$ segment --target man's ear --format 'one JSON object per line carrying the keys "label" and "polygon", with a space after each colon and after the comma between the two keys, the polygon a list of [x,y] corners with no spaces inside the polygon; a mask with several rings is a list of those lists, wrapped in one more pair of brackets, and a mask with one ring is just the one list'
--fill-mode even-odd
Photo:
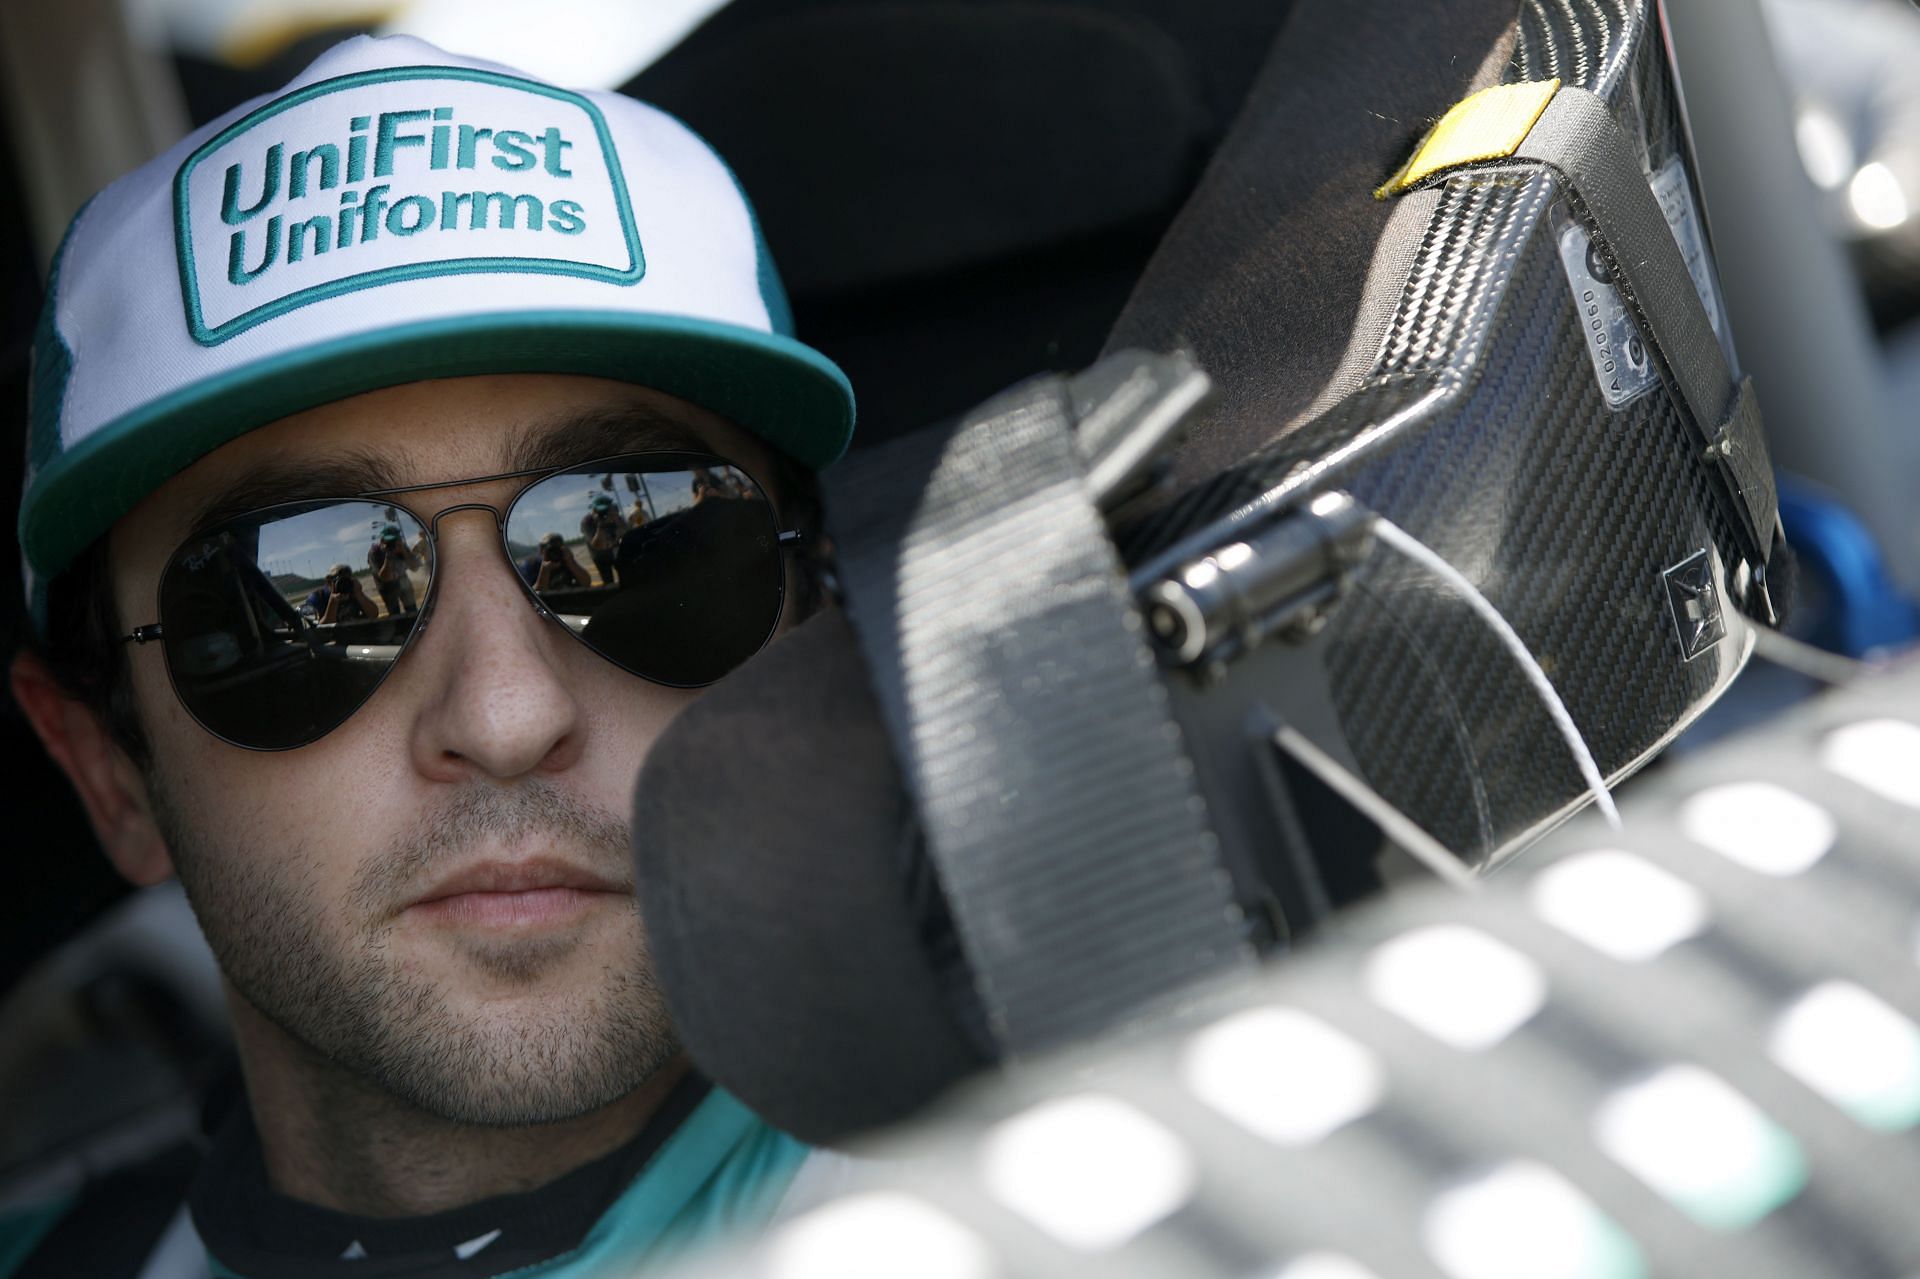
{"label": "man's ear", "polygon": [[73,782],[101,845],[120,874],[138,886],[152,885],[170,877],[175,869],[155,819],[145,776],[118,744],[94,710],[67,692],[42,660],[28,653],[14,659],[10,671],[11,691],[49,754]]}

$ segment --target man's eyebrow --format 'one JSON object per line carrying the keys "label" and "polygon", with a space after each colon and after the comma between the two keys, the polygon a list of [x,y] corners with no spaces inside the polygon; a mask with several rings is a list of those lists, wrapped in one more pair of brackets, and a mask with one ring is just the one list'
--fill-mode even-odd
{"label": "man's eyebrow", "polygon": [[[499,468],[448,478],[449,482],[507,472],[534,471],[628,453],[662,450],[705,452],[707,447],[693,427],[673,419],[637,406],[564,413],[517,429],[508,436]],[[294,462],[268,461],[245,472],[200,505],[188,527],[203,529],[270,506],[327,498],[348,498],[358,494],[405,487],[409,477],[417,473],[404,452],[352,450],[330,458]]]}
{"label": "man's eyebrow", "polygon": [[662,450],[707,452],[709,447],[690,425],[639,406],[624,406],[564,414],[523,427],[508,438],[505,464],[514,471],[564,466],[619,454]]}
{"label": "man's eyebrow", "polygon": [[396,485],[397,477],[407,470],[405,454],[351,451],[335,457],[294,462],[271,461],[249,469],[201,504],[188,527],[203,529],[270,506],[326,498],[341,498]]}

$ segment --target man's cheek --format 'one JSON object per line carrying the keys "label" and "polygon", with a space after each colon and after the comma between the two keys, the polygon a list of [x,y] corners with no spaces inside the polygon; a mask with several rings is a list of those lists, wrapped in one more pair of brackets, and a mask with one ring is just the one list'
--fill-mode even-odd
{"label": "man's cheek", "polygon": [[164,665],[164,657],[156,650],[149,653],[136,649],[132,655],[131,683],[135,711],[139,722],[157,758],[165,758],[176,748],[191,748],[195,745],[190,734],[205,734],[185,711],[174,693]]}

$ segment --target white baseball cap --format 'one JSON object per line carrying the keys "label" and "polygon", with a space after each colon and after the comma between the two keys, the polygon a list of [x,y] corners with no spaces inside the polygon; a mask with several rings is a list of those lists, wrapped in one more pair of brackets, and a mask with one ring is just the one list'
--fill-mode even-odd
{"label": "white baseball cap", "polygon": [[502,372],[585,373],[643,384],[690,400],[733,420],[800,462],[819,468],[845,451],[855,414],[850,385],[835,364],[793,338],[785,296],[745,195],[722,160],[684,125],[657,109],[614,93],[569,91],[494,64],[459,58],[411,37],[362,38],[333,47],[282,90],[229,112],[97,195],[75,219],[55,260],[34,352],[26,478],[19,529],[31,605],[43,618],[45,584],[141,499],[193,461],[248,430],[320,403],[419,379]]}

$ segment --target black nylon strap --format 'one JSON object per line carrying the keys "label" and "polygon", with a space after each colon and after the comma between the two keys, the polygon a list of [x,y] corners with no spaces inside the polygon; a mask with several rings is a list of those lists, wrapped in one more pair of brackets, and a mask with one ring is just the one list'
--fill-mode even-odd
{"label": "black nylon strap", "polygon": [[1602,97],[1578,88],[1561,87],[1517,150],[1514,158],[1536,161],[1556,171],[1569,187],[1574,204],[1599,228],[1601,251],[1608,257],[1623,297],[1665,361],[1711,460],[1721,471],[1744,532],[1762,564],[1769,558],[1777,515],[1777,496],[1750,381],[1734,384],[1724,356],[1666,220],[1640,168],[1635,149]]}
{"label": "black nylon strap", "polygon": [[185,1203],[188,1187],[202,1159],[198,1150],[185,1145],[174,1147],[144,1163],[112,1172],[87,1187],[79,1199],[13,1273],[10,1279],[73,1279],[76,1275],[112,1279],[139,1274],[171,1221]]}
{"label": "black nylon strap", "polygon": [[1756,396],[1750,378],[1742,376],[1735,390],[1735,400],[1721,426],[1721,436],[1709,446],[1717,449],[1728,480],[1742,505],[1752,512],[1752,521],[1765,546],[1770,548],[1772,534],[1778,520],[1778,497]]}
{"label": "black nylon strap", "polygon": [[929,848],[993,1031],[1008,1054],[1018,1055],[1108,1026],[1200,978],[1252,961],[1238,910],[1115,551],[1086,487],[1075,443],[1069,383],[1054,376],[1026,383],[985,404],[951,430],[931,429],[850,457],[823,475],[843,588],[907,782],[917,801]]}

